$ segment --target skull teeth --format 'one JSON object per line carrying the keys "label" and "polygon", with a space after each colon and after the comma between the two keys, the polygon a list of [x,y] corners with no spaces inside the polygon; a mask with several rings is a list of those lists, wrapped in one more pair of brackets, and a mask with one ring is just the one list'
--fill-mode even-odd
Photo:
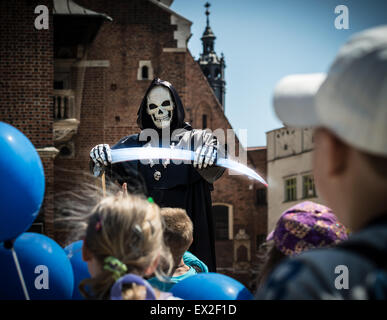
{"label": "skull teeth", "polygon": [[163,121],[170,120],[171,114],[170,110],[169,112],[168,110],[168,115],[165,116],[161,118],[157,118],[156,115],[153,115],[154,121]]}

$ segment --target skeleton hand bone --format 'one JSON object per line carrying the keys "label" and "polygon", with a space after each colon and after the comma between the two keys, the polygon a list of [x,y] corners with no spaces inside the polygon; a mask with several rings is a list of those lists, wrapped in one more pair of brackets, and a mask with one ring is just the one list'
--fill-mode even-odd
{"label": "skeleton hand bone", "polygon": [[99,144],[91,149],[90,154],[90,156],[95,165],[94,164],[93,173],[95,176],[99,176],[104,167],[110,165],[112,161],[111,152],[110,146],[107,144]]}
{"label": "skeleton hand bone", "polygon": [[214,164],[217,157],[217,142],[215,139],[215,144],[205,144],[197,149],[195,152],[195,156],[193,165],[194,167],[200,169],[208,167],[206,166],[211,166]]}

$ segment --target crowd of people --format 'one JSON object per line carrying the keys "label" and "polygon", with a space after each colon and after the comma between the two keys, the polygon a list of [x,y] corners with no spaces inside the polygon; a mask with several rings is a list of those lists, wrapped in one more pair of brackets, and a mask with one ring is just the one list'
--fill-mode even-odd
{"label": "crowd of people", "polygon": [[[187,250],[193,242],[193,231],[192,222],[183,208],[159,208],[152,200],[144,195],[121,193],[106,197],[98,203],[87,218],[87,226],[81,236],[84,242],[82,251],[83,259],[87,264],[91,278],[82,281],[79,288],[84,297],[92,299],[178,299],[170,293],[173,286],[183,280],[196,274],[208,272],[208,266]],[[304,202],[289,209],[281,217],[272,233],[268,236],[267,242],[273,247],[269,250],[259,281],[260,286],[277,264],[287,256],[294,256],[313,248],[332,246],[348,238],[345,228],[327,207],[311,202]]]}
{"label": "crowd of people", "polygon": [[[356,34],[342,47],[327,74],[298,74],[285,77],[277,84],[273,101],[275,112],[286,127],[314,128],[313,172],[317,189],[325,205],[307,201],[301,202],[285,210],[266,239],[264,257],[259,269],[255,292],[238,296],[256,300],[333,299],[387,299],[387,26],[380,26]],[[211,192],[214,183],[225,171],[216,164],[217,157],[225,157],[226,147],[214,136],[201,129],[194,129],[184,122],[184,108],[176,91],[169,82],[155,78],[144,97],[137,117],[141,130],[152,128],[161,132],[167,127],[177,129],[177,143],[169,146],[190,150],[190,141],[197,137],[200,142],[195,146],[193,164],[181,166],[166,161],[155,164],[151,158],[143,164],[139,160],[114,163],[109,145],[98,145],[90,151],[91,172],[96,176],[101,176],[106,183],[92,192],[94,199],[90,201],[80,193],[74,194],[79,201],[68,202],[69,208],[60,219],[69,230],[67,241],[82,248],[82,265],[86,270],[76,287],[85,299],[140,300],[178,300],[183,298],[174,293],[174,288],[187,281],[216,271],[213,220],[211,216]],[[42,288],[50,288],[43,275],[38,277],[42,282],[38,287],[30,272],[22,272],[23,267],[51,265],[55,268],[61,260],[66,267],[51,273],[66,298],[72,293],[76,276],[65,250],[46,236],[25,232],[35,219],[44,196],[44,173],[40,158],[30,141],[18,130],[7,124],[0,123],[6,157],[1,166],[12,165],[23,170],[9,170],[10,189],[3,192],[8,214],[0,215],[2,229],[0,233],[2,267],[17,266],[10,277],[6,271],[1,296],[8,298],[23,296],[27,299]],[[147,146],[140,133],[122,138],[111,150]],[[22,202],[11,198],[19,195],[20,180],[30,192]],[[187,292],[200,290],[197,286],[184,288]],[[29,175],[30,179],[27,183],[21,173]],[[87,183],[81,186],[86,193]],[[66,268],[68,277],[62,277]],[[17,251],[22,265],[18,264]]]}
{"label": "crowd of people", "polygon": [[[280,217],[275,228],[266,239],[267,251],[257,282],[256,299],[385,299],[387,295],[387,204],[386,200],[387,188],[387,26],[367,30],[354,36],[342,48],[327,75],[298,75],[285,78],[278,84],[274,97],[274,109],[286,126],[301,127],[315,127],[314,174],[319,192],[329,207],[308,201],[299,204],[285,211]],[[175,284],[196,274],[209,272],[206,264],[188,251],[194,240],[195,229],[187,212],[181,208],[159,207],[152,198],[137,189],[128,191],[125,183],[122,192],[101,200],[89,216],[84,231],[83,259],[87,262],[91,278],[83,281],[79,287],[85,297],[96,299],[178,299],[170,292]],[[338,280],[337,266],[344,266],[348,272]]]}

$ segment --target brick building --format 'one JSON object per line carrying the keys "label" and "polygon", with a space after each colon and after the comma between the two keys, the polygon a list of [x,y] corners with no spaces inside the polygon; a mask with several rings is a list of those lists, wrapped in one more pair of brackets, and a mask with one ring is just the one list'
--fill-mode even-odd
{"label": "brick building", "polygon": [[[101,143],[114,144],[122,137],[139,131],[136,122],[136,114],[142,98],[153,77],[157,77],[170,81],[178,91],[186,111],[186,119],[195,128],[232,129],[214,92],[199,65],[193,58],[187,47],[192,22],[171,10],[169,6],[173,1],[139,0],[77,0],[76,4],[72,0],[34,1],[21,0],[13,3],[1,2],[1,70],[0,87],[1,99],[0,120],[10,123],[22,130],[31,140],[38,150],[43,160],[46,176],[46,197],[38,221],[42,223],[46,234],[55,238],[54,224],[54,195],[65,188],[67,181],[82,181],[82,175],[77,173],[88,171],[89,151],[95,145]],[[213,195],[214,214],[217,227],[217,240],[216,244],[218,271],[232,275],[248,285],[251,276],[250,267],[255,260],[256,249],[266,234],[267,226],[266,192],[261,185],[243,177],[226,174],[215,183]],[[266,177],[266,148],[250,148],[247,153],[248,163]],[[50,9],[49,30],[35,30],[33,23],[35,18],[34,7],[39,4],[45,4]]]}

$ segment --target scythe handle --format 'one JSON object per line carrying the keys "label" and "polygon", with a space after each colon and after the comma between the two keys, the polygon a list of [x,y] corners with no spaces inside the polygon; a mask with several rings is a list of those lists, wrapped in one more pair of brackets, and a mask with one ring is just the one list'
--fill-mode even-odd
{"label": "scythe handle", "polygon": [[103,196],[106,197],[106,182],[105,171],[103,171],[101,178],[102,188],[103,192]]}

